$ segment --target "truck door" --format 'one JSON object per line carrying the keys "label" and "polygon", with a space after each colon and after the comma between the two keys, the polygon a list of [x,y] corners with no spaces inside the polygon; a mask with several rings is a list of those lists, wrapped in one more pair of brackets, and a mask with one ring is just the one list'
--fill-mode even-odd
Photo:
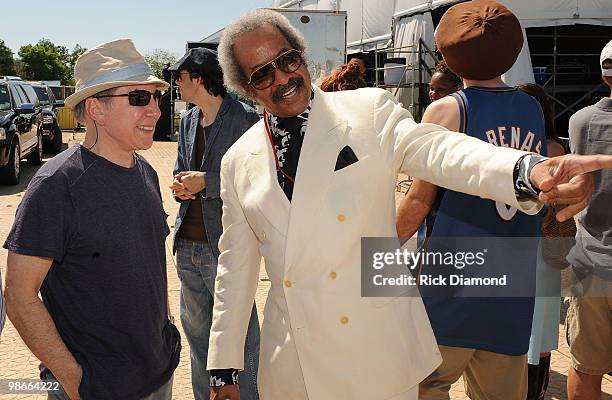
{"label": "truck door", "polygon": [[38,145],[38,135],[42,133],[41,129],[42,121],[42,107],[34,89],[31,85],[25,84],[21,86],[29,100],[34,106],[34,112],[31,118],[31,127],[30,132],[33,138],[33,145],[36,146]]}
{"label": "truck door", "polygon": [[[38,142],[37,133],[38,128],[37,121],[37,112],[33,112],[20,115],[14,120],[19,132],[21,139],[21,150],[23,154]],[[26,94],[24,88],[20,85],[15,85],[10,88],[17,94],[17,99],[20,101],[20,105],[26,103],[36,104]]]}

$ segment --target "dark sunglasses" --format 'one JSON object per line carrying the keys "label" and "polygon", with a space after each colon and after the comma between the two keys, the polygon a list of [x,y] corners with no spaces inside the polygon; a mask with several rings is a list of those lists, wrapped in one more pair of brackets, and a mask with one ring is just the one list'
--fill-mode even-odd
{"label": "dark sunglasses", "polygon": [[284,52],[271,61],[255,70],[250,76],[248,83],[257,90],[261,90],[271,87],[275,80],[275,69],[279,69],[285,73],[291,73],[296,71],[303,63],[301,52],[295,49],[292,49]]}
{"label": "dark sunglasses", "polygon": [[95,98],[121,97],[128,97],[129,104],[132,106],[147,106],[150,102],[152,96],[156,101],[161,97],[161,93],[158,89],[153,93],[146,90],[135,90],[124,94],[107,95],[93,96]]}

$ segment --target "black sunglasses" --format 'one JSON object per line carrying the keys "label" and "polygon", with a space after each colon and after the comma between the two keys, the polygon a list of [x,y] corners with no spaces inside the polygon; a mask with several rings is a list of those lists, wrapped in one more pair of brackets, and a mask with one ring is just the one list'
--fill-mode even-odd
{"label": "black sunglasses", "polygon": [[105,95],[93,96],[95,98],[121,97],[128,97],[129,104],[133,106],[147,106],[150,102],[152,96],[157,101],[161,96],[161,91],[157,90],[153,93],[146,90],[135,90],[129,92],[125,94]]}
{"label": "black sunglasses", "polygon": [[282,53],[274,59],[252,72],[248,82],[251,86],[257,90],[261,90],[271,87],[275,80],[275,69],[277,68],[286,73],[291,73],[296,71],[303,63],[301,52],[295,49],[291,49]]}

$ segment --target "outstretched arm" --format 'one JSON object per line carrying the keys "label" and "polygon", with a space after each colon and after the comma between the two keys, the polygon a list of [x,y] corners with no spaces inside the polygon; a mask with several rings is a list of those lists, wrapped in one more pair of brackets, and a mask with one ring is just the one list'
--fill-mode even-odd
{"label": "outstretched arm", "polygon": [[378,97],[374,107],[373,116],[382,151],[391,160],[395,172],[402,172],[452,190],[503,202],[529,214],[536,214],[544,203],[569,204],[557,217],[561,221],[569,218],[585,208],[593,194],[593,179],[589,172],[612,167],[612,156],[582,156],[568,155],[545,160],[534,166],[528,176],[533,187],[541,189],[542,193],[528,198],[521,196],[515,189],[514,171],[520,160],[529,153],[508,148],[498,147],[459,133],[446,131],[443,127],[429,123],[415,124],[409,113],[396,103],[391,94]]}

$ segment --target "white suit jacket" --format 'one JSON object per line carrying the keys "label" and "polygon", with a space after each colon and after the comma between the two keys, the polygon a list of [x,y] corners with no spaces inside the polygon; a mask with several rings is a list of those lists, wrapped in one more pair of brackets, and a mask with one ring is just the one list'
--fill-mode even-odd
{"label": "white suit jacket", "polygon": [[[399,171],[450,189],[504,202],[528,213],[535,213],[540,208],[536,202],[517,202],[513,182],[513,168],[523,152],[497,147],[432,124],[416,124],[390,93],[375,88],[325,94],[316,88],[300,157],[291,204],[278,184],[272,149],[262,121],[253,126],[225,154],[221,168],[221,195],[223,202],[223,224],[208,359],[208,369],[243,368],[243,349],[251,308],[258,284],[260,259],[263,255],[271,286],[264,311],[259,368],[259,387],[262,400],[403,399],[402,395],[426,377],[439,365],[441,357],[420,297],[364,298],[360,296],[360,241],[362,237],[396,237],[394,188]],[[359,161],[343,169],[333,171],[339,152],[347,145],[352,148]]]}

